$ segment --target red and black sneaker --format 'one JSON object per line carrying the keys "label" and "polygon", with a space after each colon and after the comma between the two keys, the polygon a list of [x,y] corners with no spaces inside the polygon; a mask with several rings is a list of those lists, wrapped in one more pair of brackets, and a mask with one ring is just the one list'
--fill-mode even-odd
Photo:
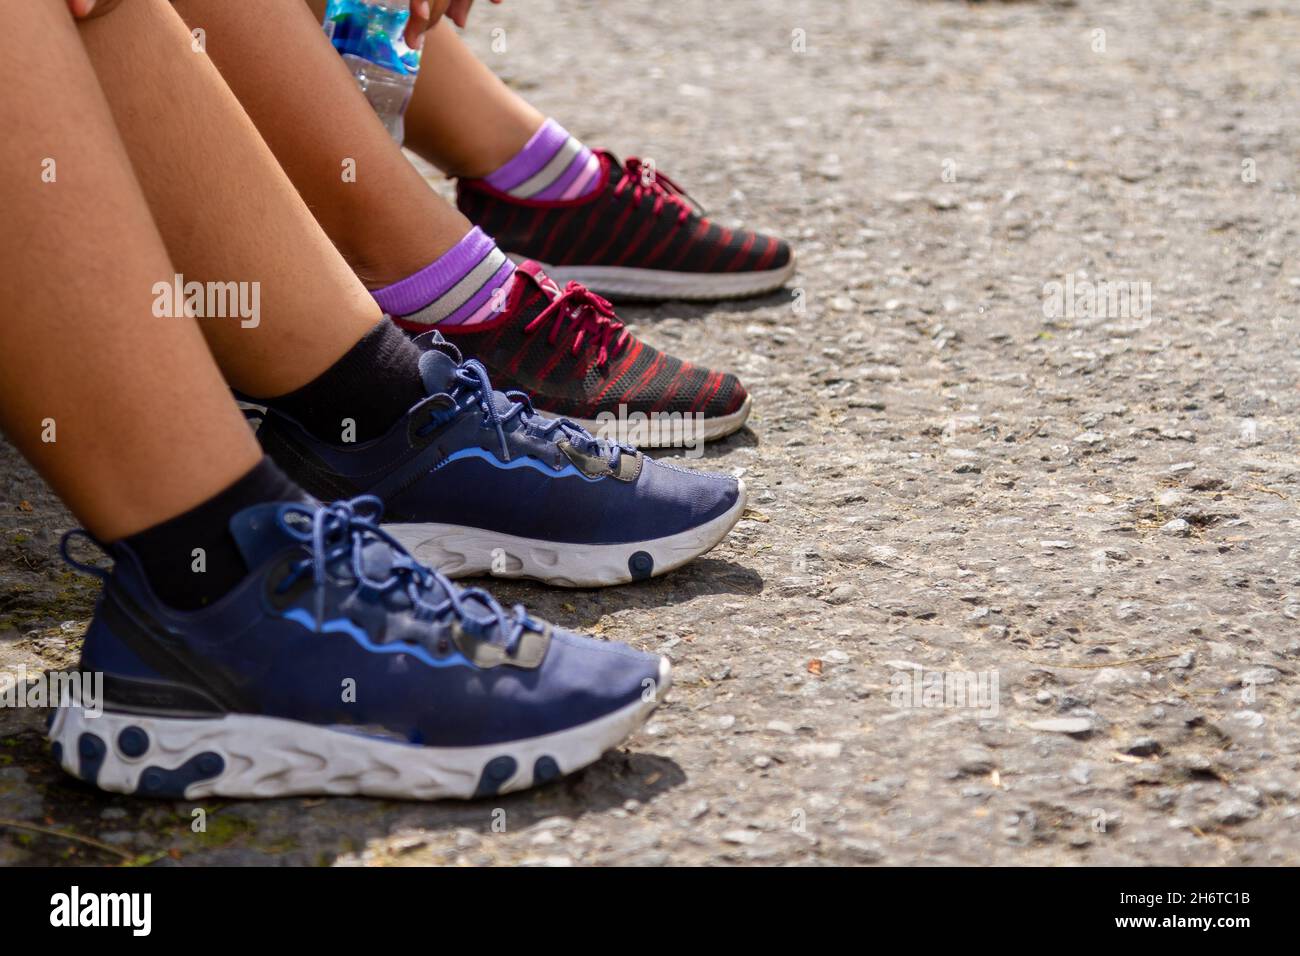
{"label": "red and black sneaker", "polygon": [[642,447],[690,446],[727,435],[743,427],[752,406],[746,389],[734,375],[703,368],[665,354],[634,337],[617,318],[609,302],[574,281],[562,289],[533,261],[520,263],[501,315],[472,325],[420,324],[393,317],[397,325],[416,333],[435,328],[467,357],[477,359],[486,367],[497,389],[516,389],[528,395],[537,410],[548,417],[568,418],[600,437]]}
{"label": "red and black sneaker", "polygon": [[537,260],[559,282],[577,281],[602,294],[617,298],[715,300],[761,294],[778,288],[792,275],[796,262],[787,242],[747,230],[730,230],[708,220],[681,188],[650,165],[632,157],[622,164],[610,153],[598,150],[603,186],[572,200],[519,199],[500,191],[480,179],[458,180],[457,199],[459,209],[513,257]]}

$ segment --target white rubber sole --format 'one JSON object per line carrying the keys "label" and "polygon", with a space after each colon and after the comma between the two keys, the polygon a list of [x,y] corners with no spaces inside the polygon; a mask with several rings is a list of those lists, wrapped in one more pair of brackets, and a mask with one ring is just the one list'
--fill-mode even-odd
{"label": "white rubber sole", "polygon": [[562,287],[569,281],[577,281],[603,296],[625,300],[632,299],[712,301],[758,295],[778,289],[794,274],[796,263],[794,255],[782,268],[754,272],[728,273],[695,273],[617,266],[554,266],[542,264],[543,270]]}
{"label": "white rubber sole", "polygon": [[[456,748],[434,748],[272,717],[233,715],[205,720],[138,715],[107,711],[92,719],[81,708],[59,707],[49,735],[62,768],[70,774],[109,791],[189,800],[209,797],[268,798],[298,795],[351,795],[424,800],[483,797],[523,789],[581,769],[627,738],[661,702],[671,685],[671,668],[666,658],[660,658],[658,685],[649,700],[641,699],[599,719],[562,732],[487,746]],[[135,741],[147,740],[147,749],[135,756],[123,752],[124,731]]]}
{"label": "white rubber sole", "polygon": [[480,529],[444,524],[385,524],[383,528],[419,560],[452,578],[487,575],[505,578],[530,578],[555,586],[587,588],[622,584],[668,573],[707,552],[724,539],[743,514],[747,498],[746,486],[740,481],[737,501],[727,512],[696,528],[663,538],[615,545],[585,545],[563,544],[494,533]]}
{"label": "white rubber sole", "polygon": [[[701,417],[671,413],[647,416],[637,413],[616,416],[612,414],[606,419],[569,418],[598,438],[642,448],[664,448],[697,447],[706,442],[720,439],[737,431],[745,424],[751,412],[752,396],[747,395],[741,407],[735,412],[725,416]],[[537,413],[552,419],[566,417],[539,408]]]}

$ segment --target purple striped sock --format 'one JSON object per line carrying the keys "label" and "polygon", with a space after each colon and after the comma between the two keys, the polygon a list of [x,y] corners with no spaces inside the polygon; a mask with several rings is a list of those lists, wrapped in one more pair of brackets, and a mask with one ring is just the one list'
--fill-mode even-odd
{"label": "purple striped sock", "polygon": [[491,186],[516,198],[550,200],[579,198],[592,192],[599,184],[600,158],[551,119],[547,119],[535,134],[515,156],[485,178]]}
{"label": "purple striped sock", "polygon": [[451,325],[475,324],[492,318],[504,308],[513,284],[515,266],[479,228],[475,227],[457,244],[428,266],[398,282],[373,292],[374,299],[386,313],[405,323],[428,326],[440,323]]}

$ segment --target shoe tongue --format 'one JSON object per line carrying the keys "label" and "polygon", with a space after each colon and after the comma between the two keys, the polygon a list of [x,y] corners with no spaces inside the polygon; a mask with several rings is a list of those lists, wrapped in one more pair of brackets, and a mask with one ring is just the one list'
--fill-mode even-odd
{"label": "shoe tongue", "polygon": [[419,362],[419,369],[427,394],[431,395],[450,391],[453,386],[455,370],[463,360],[460,350],[453,344],[449,342],[435,329],[413,338],[413,342],[422,352]]}
{"label": "shoe tongue", "polygon": [[545,294],[552,303],[561,297],[562,291],[556,282],[543,271],[540,264],[532,260],[526,260],[518,264],[515,274],[524,276]]}
{"label": "shoe tongue", "polygon": [[[230,531],[243,560],[250,571],[256,569],[287,548],[302,543],[285,529],[285,524],[307,531],[311,528],[311,519],[296,510],[289,510],[293,502],[267,502],[244,509],[233,516],[229,524]],[[310,506],[319,507],[317,502],[309,500]]]}
{"label": "shoe tongue", "polygon": [[440,349],[430,349],[422,354],[419,360],[419,369],[423,385],[428,395],[434,395],[451,391],[456,383],[455,374],[458,364],[457,360]]}
{"label": "shoe tongue", "polygon": [[[445,341],[439,333],[434,331],[420,335],[415,342],[426,349],[419,359],[419,369],[424,387],[428,395],[452,392],[460,383],[456,376],[457,369],[461,362],[461,354],[455,346]],[[498,413],[503,415],[510,409],[511,401],[500,390],[493,390],[493,401]]]}

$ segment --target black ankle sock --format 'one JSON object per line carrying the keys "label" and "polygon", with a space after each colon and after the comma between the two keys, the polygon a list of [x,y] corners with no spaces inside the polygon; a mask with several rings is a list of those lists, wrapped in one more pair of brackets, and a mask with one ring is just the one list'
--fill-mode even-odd
{"label": "black ankle sock", "polygon": [[[425,394],[419,370],[420,351],[402,331],[386,318],[317,378],[287,395],[267,400],[268,405],[294,419],[315,437],[333,444],[367,441],[381,436]],[[347,418],[355,423],[354,433],[349,436],[345,430]]]}
{"label": "black ankle sock", "polygon": [[[140,560],[149,583],[163,604],[179,610],[195,610],[213,602],[232,590],[249,572],[229,530],[230,519],[242,509],[265,502],[307,500],[306,494],[284,475],[270,459],[265,457],[252,470],[223,491],[187,512],[124,539]],[[200,559],[193,553],[196,548],[202,548],[202,571],[195,568]]]}

